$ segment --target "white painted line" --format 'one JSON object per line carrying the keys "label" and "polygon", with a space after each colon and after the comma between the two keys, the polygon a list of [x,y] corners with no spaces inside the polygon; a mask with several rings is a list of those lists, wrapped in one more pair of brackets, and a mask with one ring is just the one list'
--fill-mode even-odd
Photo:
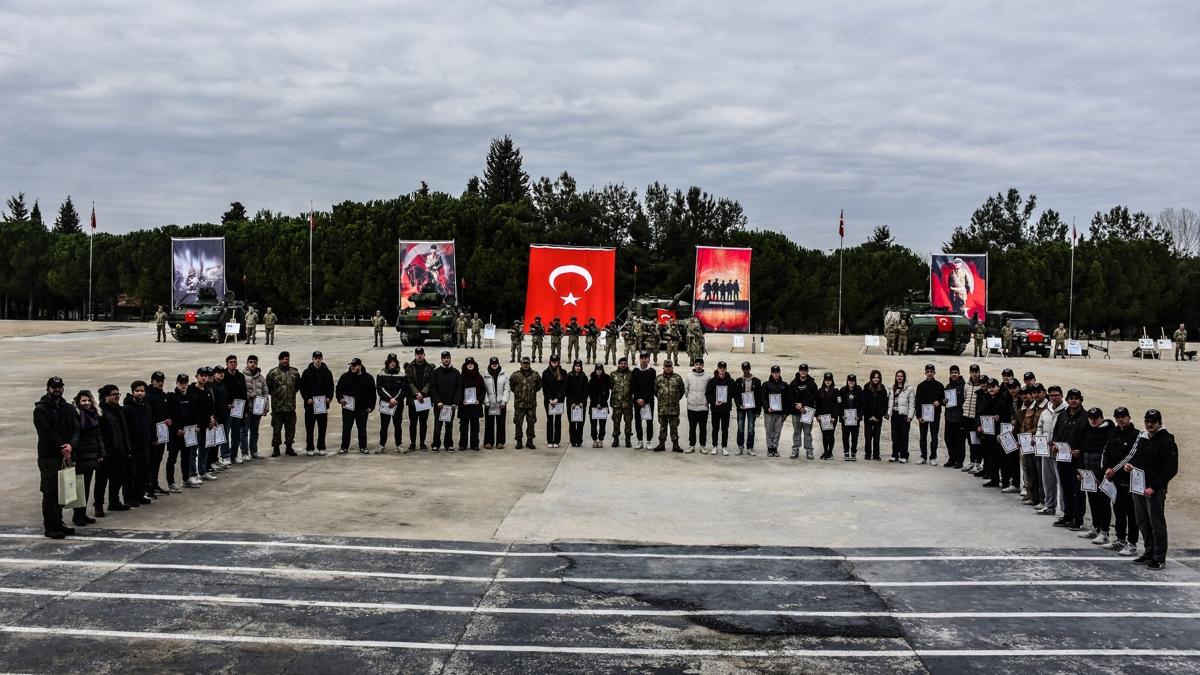
{"label": "white painted line", "polygon": [[166,570],[292,576],[389,578],[401,580],[515,584],[578,584],[724,586],[777,586],[802,587],[855,586],[881,588],[886,587],[1012,587],[1017,586],[1076,587],[1174,587],[1183,588],[1200,587],[1200,581],[1140,580],[976,580],[920,581],[810,580],[682,579],[583,577],[542,577],[466,576],[281,567],[220,566],[112,561],[10,558],[0,558],[0,565],[97,567],[123,569]]}
{"label": "white painted line", "polygon": [[463,606],[404,603],[384,603],[228,596],[205,596],[170,594],[151,594],[0,587],[0,594],[30,596],[47,596],[65,599],[126,600],[253,606],[278,606],[308,608],[355,609],[402,612],[433,612],[467,614],[581,616],[655,617],[748,616],[783,616],[797,618],[875,618],[944,620],[949,619],[1177,619],[1191,620],[1200,619],[1200,612],[1112,612],[1108,611],[1058,612],[918,612],[896,611],[825,611],[762,609],[660,610],[581,608],[528,608],[467,605]]}
{"label": "white painted line", "polygon": [[883,659],[933,657],[1079,657],[1083,658],[1142,657],[1200,657],[1200,650],[1168,649],[1015,649],[993,650],[830,650],[808,649],[743,650],[552,646],[534,645],[468,644],[420,642],[349,640],[284,637],[98,630],[32,626],[0,626],[1,633],[103,639],[109,638],[172,641],[279,645],[441,651],[524,653],[543,653],[642,657],[793,658],[850,658]]}
{"label": "white painted line", "polygon": [[[165,539],[128,537],[85,536],[70,536],[66,541],[125,543],[163,545],[191,545],[290,548],[313,550],[339,550],[402,554],[434,554],[480,556],[496,558],[576,558],[580,557],[727,560],[829,561],[872,562],[971,561],[1013,561],[1017,560],[1115,562],[1128,563],[1126,559],[1113,555],[1109,556],[1022,554],[975,555],[782,555],[760,554],[683,554],[615,551],[513,551],[372,545],[324,544],[305,542],[217,540],[209,539]],[[44,536],[33,534],[0,533],[0,538],[43,540]]]}

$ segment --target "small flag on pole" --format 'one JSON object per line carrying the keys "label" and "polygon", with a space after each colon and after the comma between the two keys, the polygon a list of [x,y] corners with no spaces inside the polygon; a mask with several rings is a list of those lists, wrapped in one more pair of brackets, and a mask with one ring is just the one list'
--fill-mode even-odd
{"label": "small flag on pole", "polygon": [[460,278],[460,286],[464,291],[467,287],[467,281],[465,277]]}
{"label": "small flag on pole", "polygon": [[844,209],[840,211],[839,222],[839,237],[844,239]]}
{"label": "small flag on pole", "polygon": [[1078,236],[1076,226],[1073,221],[1072,228],[1072,246],[1075,247]]}
{"label": "small flag on pole", "polygon": [[310,232],[315,230],[315,213],[310,210],[309,220]]}
{"label": "small flag on pole", "polygon": [[97,226],[95,210],[93,203],[92,207],[90,223],[91,229],[93,231],[95,231]]}

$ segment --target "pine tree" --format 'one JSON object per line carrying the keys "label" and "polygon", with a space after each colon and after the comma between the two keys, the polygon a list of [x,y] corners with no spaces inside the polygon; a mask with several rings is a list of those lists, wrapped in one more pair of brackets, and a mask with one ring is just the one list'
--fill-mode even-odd
{"label": "pine tree", "polygon": [[57,234],[70,234],[82,232],[80,217],[73,204],[71,197],[68,195],[65,201],[60,208],[57,218],[56,218],[53,231]]}
{"label": "pine tree", "polygon": [[513,142],[510,136],[506,135],[501,139],[493,139],[488,153],[482,186],[484,195],[490,204],[516,203],[529,195],[529,176],[522,168],[522,157],[520,151]]}
{"label": "pine tree", "polygon": [[0,214],[0,219],[6,222],[23,223],[29,221],[29,215],[27,207],[25,203],[25,195],[22,191],[16,195],[11,197],[7,200],[8,214]]}
{"label": "pine tree", "polygon": [[44,224],[38,201],[35,198],[35,202],[30,213],[30,222],[44,228]]}
{"label": "pine tree", "polygon": [[221,225],[228,225],[232,223],[237,223],[247,221],[246,210],[240,201],[230,202],[230,208],[223,215],[221,221]]}

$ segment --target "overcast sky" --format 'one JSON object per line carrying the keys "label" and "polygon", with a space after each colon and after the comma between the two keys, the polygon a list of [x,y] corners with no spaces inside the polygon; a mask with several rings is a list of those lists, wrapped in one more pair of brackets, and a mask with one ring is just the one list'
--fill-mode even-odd
{"label": "overcast sky", "polygon": [[385,198],[413,191],[424,178],[432,188],[457,194],[481,168],[490,138],[512,134],[533,177],[570,171],[583,187],[620,181],[640,191],[653,179],[682,188],[692,185],[742,202],[753,228],[780,230],[808,247],[834,247],[839,208],[846,211],[848,244],[863,240],[877,223],[890,224],[899,241],[921,251],[936,249],[988,195],[1015,186],[1081,223],[1118,202],[1153,213],[1167,206],[1200,207],[1197,193],[1200,150],[1200,4],[1061,2],[539,2],[266,2],[137,2],[5,0],[0,6],[0,192],[38,198],[48,220],[69,192],[84,215],[94,199],[102,228],[109,231],[217,220],[230,202],[295,213],[349,199]]}

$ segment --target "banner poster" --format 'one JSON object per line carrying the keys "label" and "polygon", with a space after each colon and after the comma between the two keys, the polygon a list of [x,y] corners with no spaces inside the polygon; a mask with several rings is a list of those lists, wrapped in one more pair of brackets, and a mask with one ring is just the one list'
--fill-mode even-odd
{"label": "banner poster", "polygon": [[172,265],[172,308],[184,305],[196,304],[202,289],[213,289],[216,299],[223,300],[226,292],[225,267],[225,240],[222,236],[215,238],[172,238],[171,243]]}
{"label": "banner poster", "polygon": [[457,290],[455,244],[454,240],[444,241],[410,241],[400,240],[399,245],[399,303],[402,310],[416,306],[410,299],[411,295],[422,292],[435,292],[443,296],[453,296],[457,300]]}
{"label": "banner poster", "polygon": [[746,333],[750,332],[750,269],[752,248],[743,248],[697,246],[693,306],[693,313],[707,332]]}
{"label": "banner poster", "polygon": [[986,320],[988,264],[987,254],[935,254],[931,256],[930,299],[931,305],[950,308],[950,313],[981,321]]}
{"label": "banner poster", "polygon": [[616,252],[615,248],[600,248],[536,245],[530,245],[530,252],[524,326],[529,327],[539,315],[546,327],[557,317],[565,327],[574,316],[581,326],[593,317],[599,326],[604,326],[615,318],[615,272]]}

